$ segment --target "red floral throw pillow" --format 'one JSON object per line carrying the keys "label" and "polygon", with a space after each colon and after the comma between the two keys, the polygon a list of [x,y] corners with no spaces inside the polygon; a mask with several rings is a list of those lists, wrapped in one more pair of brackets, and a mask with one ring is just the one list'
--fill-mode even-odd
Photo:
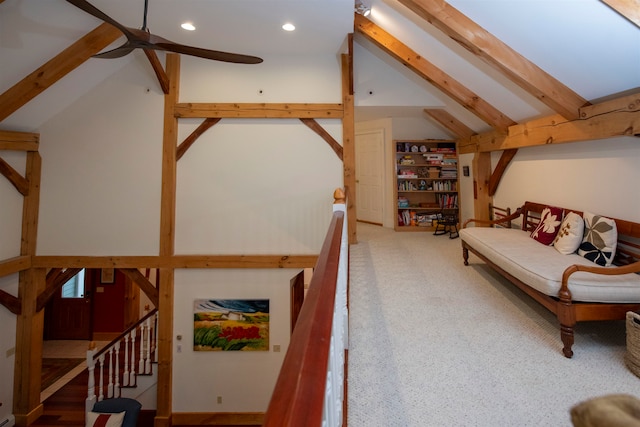
{"label": "red floral throw pillow", "polygon": [[554,240],[560,228],[562,222],[563,210],[562,208],[546,206],[542,212],[539,224],[532,232],[530,236],[537,241],[545,245],[550,245]]}

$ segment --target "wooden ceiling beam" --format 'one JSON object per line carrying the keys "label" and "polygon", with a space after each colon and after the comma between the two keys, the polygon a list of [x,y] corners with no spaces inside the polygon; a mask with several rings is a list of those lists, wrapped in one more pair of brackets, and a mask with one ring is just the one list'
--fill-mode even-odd
{"label": "wooden ceiling beam", "polygon": [[399,2],[437,28],[458,43],[493,67],[499,70],[502,74],[556,112],[570,120],[578,118],[578,109],[590,103],[533,63],[524,57],[460,12],[442,0],[399,0]]}
{"label": "wooden ceiling beam", "polygon": [[0,174],[4,175],[9,181],[23,196],[27,196],[29,192],[29,182],[12,167],[5,160],[0,157]]}
{"label": "wooden ceiling beam", "polygon": [[604,3],[637,26],[640,27],[640,0],[600,0]]}
{"label": "wooden ceiling beam", "polygon": [[475,131],[467,126],[444,109],[438,108],[428,108],[423,110],[427,116],[440,124],[453,134],[459,138],[464,138],[468,139],[476,133]]}
{"label": "wooden ceiling beam", "polygon": [[103,23],[17,83],[0,95],[0,122],[5,119],[31,100],[83,63],[93,55],[99,52],[114,41],[123,35],[119,30],[109,24]]}
{"label": "wooden ceiling beam", "polygon": [[192,132],[177,148],[176,155],[176,161],[178,161],[203,133],[207,131],[211,127],[217,123],[222,119],[218,118],[207,118],[199,125],[197,129]]}
{"label": "wooden ceiling beam", "polygon": [[341,104],[284,103],[177,103],[174,108],[174,116],[180,118],[320,118],[341,119],[343,116],[343,108]]}
{"label": "wooden ceiling beam", "polygon": [[504,131],[515,122],[470,90],[387,32],[368,19],[355,13],[355,29],[366,38],[421,77],[426,80],[468,110],[496,129]]}
{"label": "wooden ceiling beam", "polygon": [[307,118],[300,118],[299,120],[321,137],[324,139],[336,154],[340,160],[343,160],[343,148],[324,128],[313,119]]}
{"label": "wooden ceiling beam", "polygon": [[472,136],[461,144],[459,151],[461,155],[472,152],[487,152],[534,146],[604,139],[622,136],[640,136],[640,93],[627,96],[580,109],[580,116],[585,118],[574,120],[567,120],[558,114],[516,125],[510,127],[508,133],[488,132]]}
{"label": "wooden ceiling beam", "polygon": [[159,83],[162,90],[165,95],[169,93],[169,79],[155,51],[151,49],[143,49],[143,50],[149,61],[155,73]]}
{"label": "wooden ceiling beam", "polygon": [[39,143],[39,134],[34,133],[0,130],[0,150],[27,151],[38,151]]}

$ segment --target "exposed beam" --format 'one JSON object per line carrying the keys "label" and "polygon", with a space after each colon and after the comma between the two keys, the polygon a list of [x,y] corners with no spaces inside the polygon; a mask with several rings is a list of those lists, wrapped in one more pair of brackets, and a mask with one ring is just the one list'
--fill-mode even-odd
{"label": "exposed beam", "polygon": [[143,49],[143,50],[149,61],[154,71],[159,82],[161,88],[164,94],[168,94],[169,90],[169,79],[155,51],[151,49]]}
{"label": "exposed beam", "polygon": [[30,266],[46,268],[193,268],[255,268],[259,269],[280,268],[299,268],[314,267],[318,255],[206,255],[144,256],[35,256],[31,259],[27,257],[20,257],[0,263],[0,276],[20,271]]}
{"label": "exposed beam", "polygon": [[590,104],[586,100],[481,27],[457,10],[442,0],[399,0],[399,2],[433,25],[462,46],[473,53],[498,70],[516,84],[567,119],[578,119],[578,108]]}
{"label": "exposed beam", "polygon": [[207,118],[199,125],[197,129],[188,136],[177,148],[176,156],[176,160],[179,160],[186,152],[204,132],[217,123],[222,119],[219,118]]}
{"label": "exposed beam", "polygon": [[640,28],[640,0],[600,0],[613,9],[621,15],[633,23]]}
{"label": "exposed beam", "polygon": [[31,257],[27,255],[22,255],[0,261],[0,278],[11,274],[14,274],[27,269],[31,267]]}
{"label": "exposed beam", "polygon": [[16,297],[1,289],[0,290],[0,304],[8,309],[12,313],[16,315],[20,315],[22,307],[22,304],[20,299]]}
{"label": "exposed beam", "polygon": [[209,117],[214,118],[332,118],[339,119],[343,117],[343,107],[339,104],[279,103],[177,103],[174,108],[174,116],[180,118],[205,118]]}
{"label": "exposed beam", "polygon": [[118,269],[123,273],[132,281],[137,284],[140,288],[146,295],[154,306],[157,307],[158,305],[158,290],[138,269],[132,268],[127,268],[125,269]]}
{"label": "exposed beam", "polygon": [[445,110],[440,108],[428,108],[424,110],[425,114],[440,124],[458,138],[469,138],[477,132],[467,126],[455,117]]}
{"label": "exposed beam", "polygon": [[513,158],[516,154],[518,150],[516,149],[508,149],[503,152],[493,172],[489,181],[488,194],[491,198],[495,193],[500,181],[505,172],[507,167]]}
{"label": "exposed beam", "polygon": [[[174,53],[166,55],[166,71],[169,78],[169,92],[164,95],[162,156],[159,255],[167,257],[174,255],[175,243],[176,195],[177,147],[178,120],[174,115],[174,108],[179,99],[180,79],[180,56]],[[174,281],[175,277],[173,268],[161,268],[157,271],[161,288],[158,294],[158,301],[157,305],[159,317],[157,325],[157,348],[158,362],[157,407],[154,425],[158,427],[170,427],[173,402],[173,334],[174,312]]]}
{"label": "exposed beam", "polygon": [[27,151],[38,151],[39,141],[39,134],[35,133],[20,132],[0,130],[0,150]]}
{"label": "exposed beam", "polygon": [[640,93],[580,109],[579,115],[585,118],[574,120],[567,120],[560,115],[555,115],[512,126],[506,135],[495,132],[488,132],[473,136],[463,143],[459,151],[463,154],[475,151],[480,152],[488,152],[516,148],[594,140],[623,136],[640,136]]}
{"label": "exposed beam", "polygon": [[496,129],[504,131],[516,122],[492,106],[480,97],[400,41],[368,19],[355,13],[355,29],[361,34],[377,46],[421,77],[426,80],[468,110]]}
{"label": "exposed beam", "polygon": [[337,155],[340,160],[343,160],[343,149],[337,141],[319,124],[313,119],[305,118],[300,118],[299,120],[316,133],[326,141],[332,149]]}
{"label": "exposed beam", "polygon": [[357,224],[356,203],[357,199],[356,186],[355,134],[354,119],[353,69],[353,48],[352,44],[353,38],[351,33],[349,36],[349,54],[341,54],[342,97],[344,109],[344,116],[342,121],[343,155],[343,183],[346,196],[347,222],[348,244],[357,244]]}
{"label": "exposed beam", "polygon": [[0,122],[6,118],[80,65],[92,56],[119,38],[122,34],[119,30],[107,23],[103,23],[73,44],[0,95]]}
{"label": "exposed beam", "polygon": [[24,196],[28,195],[29,188],[29,184],[27,180],[23,177],[12,167],[5,160],[0,157],[0,174],[4,175],[15,188]]}

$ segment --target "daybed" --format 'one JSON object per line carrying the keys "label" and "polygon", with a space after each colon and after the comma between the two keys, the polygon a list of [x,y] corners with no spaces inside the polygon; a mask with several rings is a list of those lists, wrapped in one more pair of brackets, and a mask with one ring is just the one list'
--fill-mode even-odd
{"label": "daybed", "polygon": [[[624,320],[628,311],[640,310],[640,224],[612,218],[597,217],[592,214],[561,208],[553,208],[555,213],[560,210],[560,216],[567,219],[565,224],[560,217],[549,223],[563,230],[547,245],[531,237],[533,231],[543,230],[551,216],[548,206],[538,203],[527,202],[513,214],[491,221],[485,221],[472,219],[465,222],[460,232],[464,263],[468,266],[469,250],[557,316],[560,326],[564,355],[569,358],[573,356],[574,327],[577,322],[599,320]],[[596,234],[596,222],[603,218],[613,229],[613,246],[611,253],[594,251],[598,263],[612,265],[601,266],[593,262],[594,256],[590,255],[586,236]],[[567,236],[561,241],[557,240],[569,231],[577,232],[566,227],[570,219],[582,223],[582,217],[589,220],[578,238],[579,250],[566,249]],[[518,219],[522,222],[520,229],[510,228],[511,220],[516,223]],[[602,255],[610,257],[607,262]],[[541,224],[541,215],[545,218]],[[473,223],[477,226],[469,227]]]}

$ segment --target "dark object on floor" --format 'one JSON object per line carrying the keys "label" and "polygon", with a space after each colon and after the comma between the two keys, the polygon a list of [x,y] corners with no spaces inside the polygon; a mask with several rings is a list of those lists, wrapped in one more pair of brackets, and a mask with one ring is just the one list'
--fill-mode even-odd
{"label": "dark object on floor", "polygon": [[595,398],[579,403],[571,409],[571,419],[574,427],[640,427],[640,400],[634,396],[623,394],[614,394]]}
{"label": "dark object on floor", "polygon": [[451,239],[459,237],[458,230],[458,216],[455,212],[445,213],[444,211],[437,214],[437,221],[435,230],[433,235],[443,235],[449,233],[449,238]]}
{"label": "dark object on floor", "polygon": [[125,414],[122,427],[135,427],[137,424],[138,415],[141,409],[141,405],[137,400],[129,398],[115,398],[111,399],[107,399],[94,403],[93,412],[106,413],[119,413],[124,411]]}

